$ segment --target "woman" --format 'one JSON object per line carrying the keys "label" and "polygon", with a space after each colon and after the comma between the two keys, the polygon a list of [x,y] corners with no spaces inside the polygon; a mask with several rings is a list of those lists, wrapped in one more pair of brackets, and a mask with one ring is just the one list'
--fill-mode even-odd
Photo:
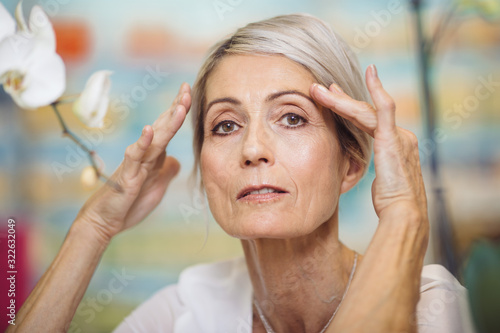
{"label": "woman", "polygon": [[[137,142],[127,148],[124,160],[112,177],[123,191],[105,185],[88,200],[78,215],[58,255],[17,315],[18,324],[10,329],[31,330],[37,327],[49,331],[63,331],[67,329],[102,254],[113,237],[143,220],[160,201],[170,181],[179,171],[179,162],[164,153],[168,143],[182,124],[189,109],[193,113],[195,158],[213,216],[229,235],[241,239],[246,259],[191,267],[182,273],[178,284],[163,289],[133,312],[115,331],[123,332],[468,332],[472,330],[463,287],[441,266],[422,267],[429,231],[425,192],[420,169],[416,136],[395,125],[395,104],[383,88],[373,64],[366,72],[367,94],[356,58],[345,43],[322,21],[307,15],[286,15],[248,25],[215,46],[201,69],[192,91],[183,83],[173,105],[150,126],[146,126]],[[359,255],[338,240],[338,203],[340,195],[353,187],[366,171],[371,151],[372,137],[376,177],[372,189],[374,209],[381,220],[365,256]]]}

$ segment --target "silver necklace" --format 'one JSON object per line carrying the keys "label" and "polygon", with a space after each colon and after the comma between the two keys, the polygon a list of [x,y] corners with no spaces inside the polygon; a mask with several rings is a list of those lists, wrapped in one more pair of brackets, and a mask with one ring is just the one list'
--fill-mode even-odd
{"label": "silver necklace", "polygon": [[[321,331],[318,333],[324,333],[334,318],[342,303],[348,291],[354,274],[356,269],[357,263],[358,254],[355,253],[353,264],[350,274],[348,282],[338,306],[337,307],[328,321]],[[264,326],[267,333],[276,333],[267,320],[264,315],[262,311],[255,298],[254,298],[253,302],[258,312],[260,318]]]}

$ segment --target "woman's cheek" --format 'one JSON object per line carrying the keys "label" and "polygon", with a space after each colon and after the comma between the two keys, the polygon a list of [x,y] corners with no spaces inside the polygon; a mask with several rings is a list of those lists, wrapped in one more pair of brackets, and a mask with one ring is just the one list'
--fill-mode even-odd
{"label": "woman's cheek", "polygon": [[[287,164],[290,168],[307,169],[307,166],[314,166],[316,161],[321,156],[317,155],[321,153],[322,147],[328,149],[325,145],[325,143],[310,136],[299,133],[293,133],[293,134],[281,137],[281,140],[278,140],[279,144],[277,144],[277,155],[283,157],[279,159],[282,163]],[[299,130],[288,130],[291,131],[301,131]]]}
{"label": "woman's cheek", "polygon": [[208,201],[214,214],[215,214],[222,210],[223,206],[231,201],[229,184],[231,184],[231,175],[235,173],[230,171],[235,167],[235,162],[229,159],[222,148],[211,145],[207,145],[207,147],[202,149],[200,160],[200,162],[202,173],[202,178]]}

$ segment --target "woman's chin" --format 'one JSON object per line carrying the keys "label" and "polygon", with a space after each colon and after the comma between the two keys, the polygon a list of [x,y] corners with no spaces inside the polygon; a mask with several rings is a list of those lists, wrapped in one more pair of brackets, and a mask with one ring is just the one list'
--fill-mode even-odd
{"label": "woman's chin", "polygon": [[279,218],[275,217],[271,218],[265,218],[261,216],[258,218],[249,218],[233,220],[230,225],[224,225],[224,223],[219,223],[226,233],[233,237],[244,240],[249,240],[266,238],[271,239],[288,239],[303,236],[308,234],[315,230],[315,226],[307,226],[301,221],[285,217]]}

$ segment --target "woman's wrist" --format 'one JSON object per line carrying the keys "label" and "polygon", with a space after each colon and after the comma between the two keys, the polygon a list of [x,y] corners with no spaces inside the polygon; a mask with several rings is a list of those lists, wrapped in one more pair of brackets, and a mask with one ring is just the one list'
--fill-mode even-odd
{"label": "woman's wrist", "polygon": [[401,200],[392,204],[379,213],[380,223],[384,223],[389,224],[394,223],[405,224],[419,227],[423,226],[428,225],[427,209],[419,207],[416,203],[408,201]]}
{"label": "woman's wrist", "polygon": [[98,223],[87,217],[82,216],[78,216],[75,220],[68,233],[68,238],[74,236],[80,239],[84,239],[96,250],[104,252],[114,235],[108,231],[104,230],[104,228]]}

